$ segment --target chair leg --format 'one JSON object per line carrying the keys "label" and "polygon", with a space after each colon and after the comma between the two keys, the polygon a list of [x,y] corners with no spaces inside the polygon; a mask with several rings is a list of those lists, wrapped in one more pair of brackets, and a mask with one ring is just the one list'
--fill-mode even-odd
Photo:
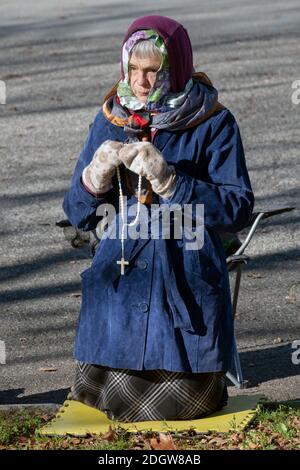
{"label": "chair leg", "polygon": [[235,319],[238,299],[240,286],[242,270],[241,265],[238,265],[237,268],[235,283],[233,298],[232,304],[233,314],[233,318]]}
{"label": "chair leg", "polygon": [[[226,375],[227,377],[237,388],[242,389],[247,388],[247,384],[248,382],[243,379],[243,377],[239,354],[237,349],[235,337],[234,336],[233,343],[233,348],[234,352],[233,355],[233,359],[236,376],[234,376],[229,370]],[[241,265],[237,265],[237,270],[233,297],[232,306],[233,313],[233,317],[235,320],[239,291],[241,279],[242,269]]]}
{"label": "chair leg", "polygon": [[226,375],[231,382],[239,389],[243,389],[247,388],[248,382],[249,381],[244,380],[239,356],[237,349],[235,338],[234,337],[234,342],[233,346],[234,350],[233,357],[235,370],[236,372],[236,376],[235,376],[230,372],[228,371]]}

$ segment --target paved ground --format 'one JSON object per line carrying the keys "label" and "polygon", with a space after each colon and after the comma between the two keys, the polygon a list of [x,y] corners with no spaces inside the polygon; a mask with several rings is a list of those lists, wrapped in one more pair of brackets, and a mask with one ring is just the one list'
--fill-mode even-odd
{"label": "paved ground", "polygon": [[[300,195],[299,146],[300,142],[299,123],[300,106],[292,103],[292,81],[300,79],[299,28],[300,14],[297,1],[237,1],[159,1],[154,11],[141,3],[114,1],[57,1],[25,2],[9,0],[0,3],[0,78],[7,84],[7,104],[0,107],[1,212],[0,255],[1,296],[0,301],[0,340],[5,341],[7,352],[7,365],[1,365],[0,403],[61,402],[73,378],[72,352],[75,326],[80,304],[80,273],[90,264],[88,250],[78,251],[69,247],[54,222],[63,217],[61,203],[90,123],[96,114],[105,91],[118,76],[119,45],[128,24],[137,16],[154,12],[174,17],[185,25],[190,33],[195,53],[195,66],[209,75],[219,90],[220,100],[231,108],[239,123],[258,209],[270,204],[298,205]],[[292,340],[299,340],[300,273],[300,214],[299,209],[263,223],[248,251],[253,260],[245,270],[236,324],[238,341],[245,374],[250,383],[249,393],[263,392],[273,399],[287,399],[299,397],[299,366],[291,362]],[[56,370],[47,373],[41,369],[49,367]],[[237,392],[230,386],[231,395]]]}

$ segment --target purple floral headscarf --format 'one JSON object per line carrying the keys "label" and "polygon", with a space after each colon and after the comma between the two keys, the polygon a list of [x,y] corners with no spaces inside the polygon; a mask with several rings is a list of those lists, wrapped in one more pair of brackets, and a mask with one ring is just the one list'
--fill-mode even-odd
{"label": "purple floral headscarf", "polygon": [[[169,70],[168,55],[166,47],[162,38],[153,30],[149,29],[150,30],[139,30],[132,34],[124,44],[122,50],[122,61],[125,78],[119,82],[117,92],[121,105],[133,110],[137,110],[144,109],[148,111],[153,110],[159,110],[166,100],[171,87]],[[156,77],[154,85],[148,95],[146,103],[139,101],[132,91],[129,80],[129,64],[130,54],[133,48],[140,40],[151,40],[159,49],[162,56],[162,61]]]}

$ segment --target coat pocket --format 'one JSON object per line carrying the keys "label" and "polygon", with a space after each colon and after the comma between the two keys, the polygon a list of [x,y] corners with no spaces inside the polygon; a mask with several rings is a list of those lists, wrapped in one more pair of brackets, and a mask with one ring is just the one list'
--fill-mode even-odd
{"label": "coat pocket", "polygon": [[185,271],[190,272],[189,277],[193,274],[200,283],[200,281],[209,288],[213,289],[218,290],[222,289],[223,283],[223,279],[224,273],[220,272],[220,271],[214,263],[212,259],[206,254],[200,251],[196,250],[190,250],[186,256],[187,259]]}

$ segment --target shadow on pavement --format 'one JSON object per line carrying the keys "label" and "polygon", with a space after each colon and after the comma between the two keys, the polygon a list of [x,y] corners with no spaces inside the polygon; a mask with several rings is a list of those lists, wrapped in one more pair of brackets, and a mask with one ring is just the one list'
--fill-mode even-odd
{"label": "shadow on pavement", "polygon": [[54,390],[47,392],[20,397],[18,396],[25,392],[25,388],[17,388],[19,389],[4,390],[0,392],[0,405],[11,404],[34,404],[49,403],[62,404],[67,397],[70,390],[69,388]]}
{"label": "shadow on pavement", "polygon": [[240,357],[244,378],[246,380],[248,380],[248,386],[252,387],[271,380],[280,379],[287,377],[292,377],[299,374],[300,365],[293,364],[292,359],[292,355],[295,351],[290,343],[284,345],[251,351],[240,352]]}

